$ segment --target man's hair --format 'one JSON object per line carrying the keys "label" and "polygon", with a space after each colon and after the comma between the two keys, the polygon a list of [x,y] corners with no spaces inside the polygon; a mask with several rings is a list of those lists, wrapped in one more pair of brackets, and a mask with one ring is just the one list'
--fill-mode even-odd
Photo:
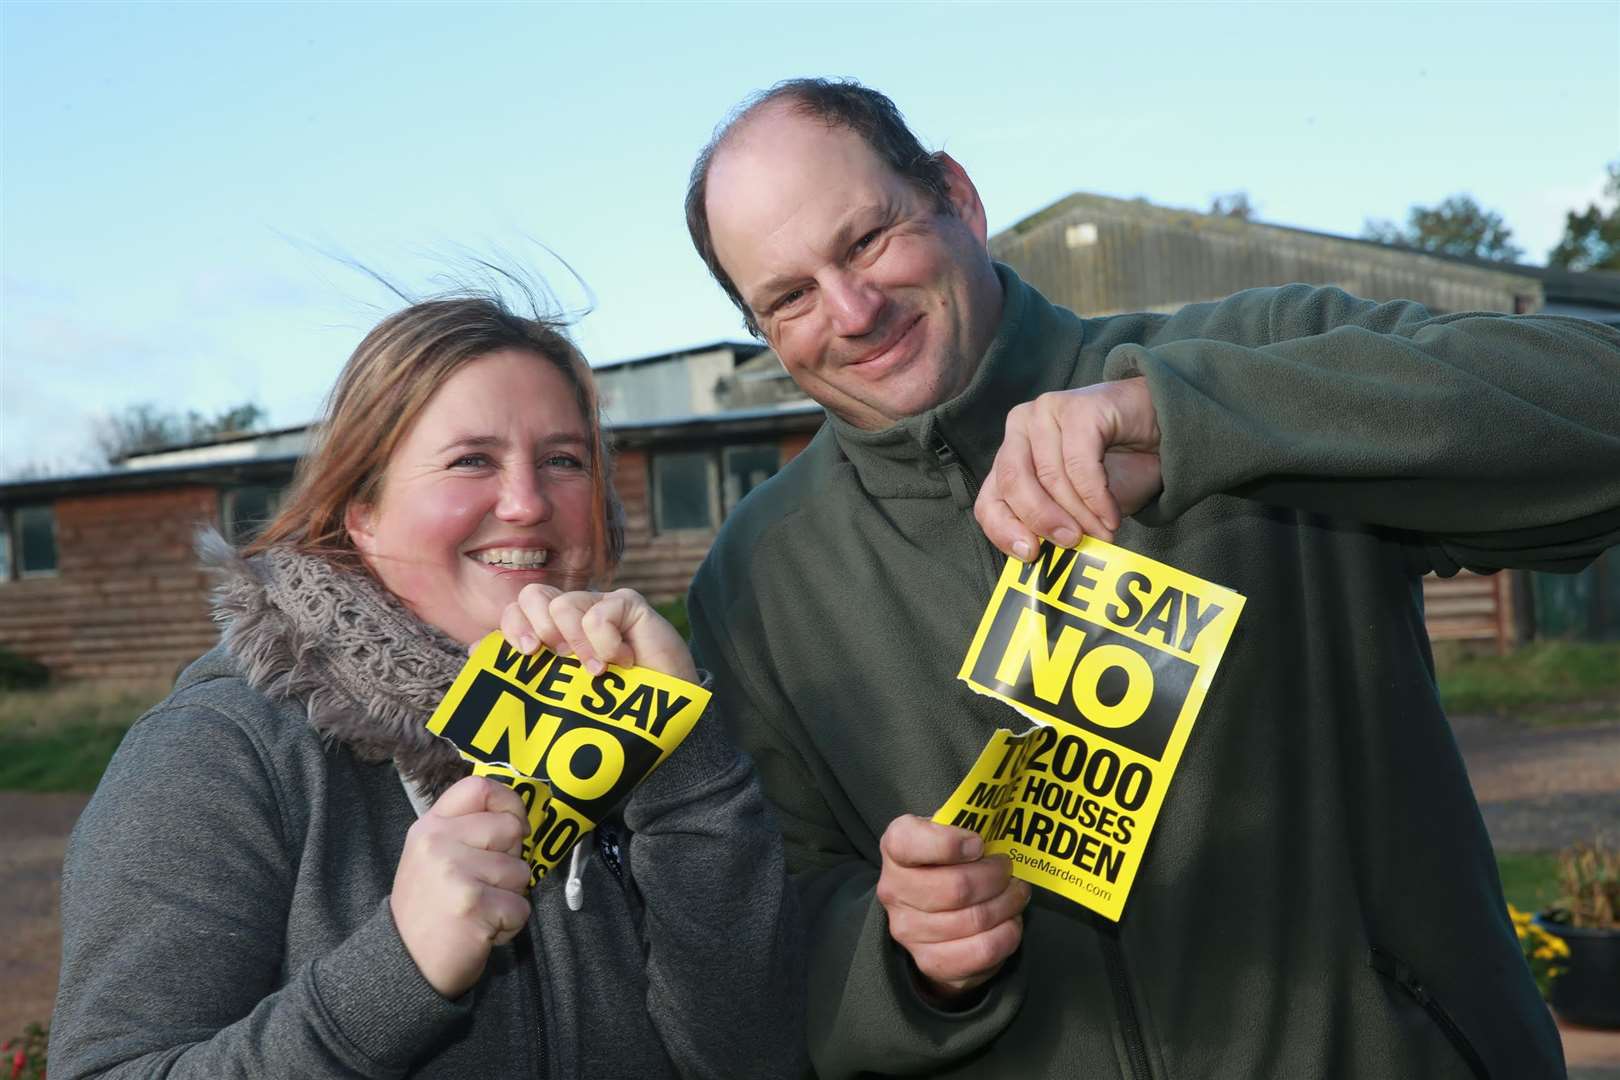
{"label": "man's hair", "polygon": [[762,108],[782,101],[797,114],[822,121],[830,128],[844,128],[854,133],[899,176],[933,200],[940,212],[951,212],[945,168],[938,155],[926,151],[890,98],[851,79],[798,78],[783,81],[744,100],[722,123],[699,154],[690,177],[685,200],[686,221],[693,243],[714,278],[739,310],[750,333],[763,337],[751,310],[716,255],[706,208],[707,180],[714,159],[731,134]]}
{"label": "man's hair", "polygon": [[494,293],[450,296],[415,303],[383,319],[354,350],[331,392],[315,443],[299,463],[286,504],[245,551],[251,555],[280,544],[360,570],[365,568],[347,531],[346,514],[350,505],[376,503],[391,455],[436,392],[467,364],[497,351],[514,350],[528,353],[562,373],[588,432],[592,496],[592,582],[605,581],[623,553],[623,515],[611,482],[611,461],[601,423],[596,389],[587,361],[567,335],[560,320],[516,314]]}

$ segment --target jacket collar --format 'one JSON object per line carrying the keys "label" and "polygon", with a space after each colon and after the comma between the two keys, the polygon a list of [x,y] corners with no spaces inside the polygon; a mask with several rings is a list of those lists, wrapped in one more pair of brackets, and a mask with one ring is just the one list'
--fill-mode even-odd
{"label": "jacket collar", "polygon": [[[310,725],[326,740],[343,742],[362,762],[394,761],[402,774],[433,798],[469,770],[450,743],[430,733],[424,724],[466,660],[465,648],[417,618],[367,574],[342,568],[325,558],[278,547],[246,560],[211,529],[199,537],[198,550],[205,567],[215,575],[214,618],[222,627],[222,649],[232,657],[248,684],[274,701],[292,701],[304,706]],[[204,669],[191,677],[208,677]]]}
{"label": "jacket collar", "polygon": [[985,477],[1001,444],[1006,415],[1012,408],[1045,392],[1072,387],[1084,331],[1083,321],[1049,302],[1005,264],[994,265],[1003,287],[1003,307],[998,329],[970,384],[961,394],[933,408],[880,431],[864,431],[829,413],[829,424],[843,454],[857,470],[862,486],[874,496],[941,497],[950,491],[941,467],[941,457],[954,453],[977,483]]}

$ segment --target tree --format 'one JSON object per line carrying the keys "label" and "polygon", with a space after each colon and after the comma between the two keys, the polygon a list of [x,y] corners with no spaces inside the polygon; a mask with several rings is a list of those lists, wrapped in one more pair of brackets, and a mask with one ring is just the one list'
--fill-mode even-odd
{"label": "tree", "polygon": [[1213,199],[1208,213],[1212,216],[1225,216],[1244,221],[1254,221],[1258,209],[1252,204],[1247,191],[1240,190],[1216,195]]}
{"label": "tree", "polygon": [[1363,238],[1439,254],[1507,261],[1516,260],[1524,251],[1511,242],[1511,230],[1498,213],[1484,209],[1469,194],[1455,194],[1433,207],[1412,206],[1404,228],[1386,220],[1367,220],[1364,225]]}
{"label": "tree", "polygon": [[1589,204],[1584,212],[1569,211],[1566,215],[1565,233],[1557,246],[1548,253],[1548,264],[1579,271],[1598,270],[1620,271],[1620,158],[1606,166],[1608,176],[1603,194],[1612,203],[1605,213],[1597,203]]}
{"label": "tree", "polygon": [[229,408],[212,417],[190,410],[185,415],[164,411],[152,403],[139,403],[125,408],[122,412],[98,419],[94,425],[94,441],[101,456],[109,464],[117,463],[132,455],[214,439],[225,435],[250,432],[259,428],[267,417],[265,411],[255,403],[246,403]]}

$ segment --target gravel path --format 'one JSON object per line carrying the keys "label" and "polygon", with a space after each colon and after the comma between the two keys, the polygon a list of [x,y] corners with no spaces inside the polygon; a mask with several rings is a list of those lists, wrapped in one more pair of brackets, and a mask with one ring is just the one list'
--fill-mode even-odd
{"label": "gravel path", "polygon": [[1620,843],[1620,721],[1550,729],[1526,729],[1509,721],[1488,717],[1458,717],[1453,722],[1489,832],[1498,852],[1552,851],[1603,832]]}
{"label": "gravel path", "polygon": [[0,937],[0,1041],[19,1034],[28,1022],[47,1020],[54,1006],[60,950],[59,903],[59,878],[67,837],[88,799],[87,795],[0,792],[0,925],[8,929]]}

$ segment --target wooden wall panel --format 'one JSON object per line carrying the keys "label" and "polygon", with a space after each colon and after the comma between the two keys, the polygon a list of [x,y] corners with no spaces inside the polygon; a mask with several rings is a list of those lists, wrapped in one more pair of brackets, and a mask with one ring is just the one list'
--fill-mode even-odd
{"label": "wooden wall panel", "polygon": [[218,524],[218,497],[214,488],[200,487],[69,497],[55,501],[58,574],[0,583],[0,644],[47,665],[56,677],[73,679],[166,678],[214,644],[218,635],[207,609],[208,578],[198,567],[192,544],[199,524]]}

